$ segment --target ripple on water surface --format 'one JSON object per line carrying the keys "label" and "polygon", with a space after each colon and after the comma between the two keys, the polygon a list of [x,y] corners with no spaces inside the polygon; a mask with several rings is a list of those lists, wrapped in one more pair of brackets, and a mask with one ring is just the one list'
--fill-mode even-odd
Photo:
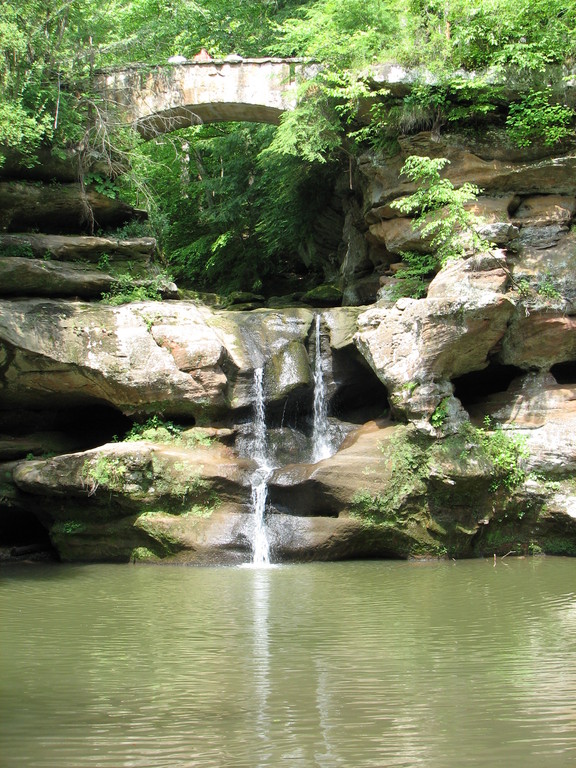
{"label": "ripple on water surface", "polygon": [[157,766],[234,766],[242,768],[313,767],[380,768],[403,766],[433,768],[571,766],[576,762],[576,589],[574,560],[546,559],[501,562],[415,563],[372,562],[286,566],[264,569],[103,566],[10,567],[0,570],[1,642],[0,754],[2,767]]}

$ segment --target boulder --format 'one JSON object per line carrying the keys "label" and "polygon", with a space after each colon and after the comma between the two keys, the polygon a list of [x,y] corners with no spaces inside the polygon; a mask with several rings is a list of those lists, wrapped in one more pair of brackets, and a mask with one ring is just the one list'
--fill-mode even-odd
{"label": "boulder", "polygon": [[85,298],[100,298],[101,294],[110,290],[115,282],[111,275],[84,264],[65,263],[26,258],[0,256],[0,296],[33,296],[60,297],[73,296]]}
{"label": "boulder", "polygon": [[565,308],[549,306],[544,302],[538,306],[526,307],[521,304],[511,317],[510,324],[503,337],[501,349],[498,354],[498,360],[504,364],[517,366],[524,369],[538,369],[546,371],[554,364],[576,359],[576,316],[568,315]]}
{"label": "boulder", "polygon": [[455,260],[448,263],[434,278],[428,288],[427,297],[431,299],[454,300],[469,298],[470,302],[485,292],[493,292],[499,294],[505,293],[510,283],[510,272],[504,252],[496,250],[484,253],[479,253],[464,260]]}
{"label": "boulder", "polygon": [[386,473],[387,462],[385,454],[380,450],[380,443],[394,434],[396,427],[385,421],[373,421],[359,428],[346,438],[339,451],[332,457],[316,464],[291,464],[275,471],[269,483],[269,501],[279,513],[308,517],[335,517],[349,510],[353,496],[360,490],[374,491],[380,488]]}
{"label": "boulder", "polygon": [[339,306],[342,302],[342,291],[336,286],[329,284],[324,284],[316,287],[305,293],[302,297],[302,302],[314,307],[330,307]]}
{"label": "boulder", "polygon": [[430,239],[422,238],[419,230],[413,228],[413,219],[407,218],[395,218],[393,219],[383,220],[375,224],[371,225],[369,231],[372,238],[376,241],[384,245],[387,251],[393,254],[399,254],[405,251],[415,251],[421,253],[430,252]]}
{"label": "boulder", "polygon": [[228,415],[233,410],[252,407],[254,368],[263,366],[267,400],[282,402],[293,390],[310,387],[310,369],[305,346],[313,314],[308,310],[269,311],[250,313],[219,312],[187,302],[143,302],[115,307],[77,302],[30,300],[0,302],[0,384],[4,406],[37,407],[71,406],[92,401],[107,403],[127,414],[142,415],[161,412],[168,416],[189,417],[203,421]]}
{"label": "boulder", "polygon": [[[43,460],[32,460],[16,464],[12,470],[13,483],[33,510],[48,522],[53,542],[63,560],[105,560],[156,559],[176,556],[182,549],[201,550],[198,561],[205,561],[206,550],[219,551],[219,562],[225,561],[221,550],[228,546],[216,532],[234,511],[233,527],[242,529],[245,515],[236,513],[249,511],[251,462],[237,458],[230,449],[218,443],[190,448],[183,445],[163,445],[146,442],[109,444],[95,450]],[[243,536],[243,560],[249,559],[249,538]],[[189,561],[195,560],[196,555],[190,554]]]}
{"label": "boulder", "polygon": [[[0,302],[0,357],[3,375],[0,381],[3,403],[7,406],[47,408],[60,405],[67,407],[93,401],[110,404],[127,414],[164,413],[201,418],[207,413],[221,413],[227,410],[226,379],[218,364],[192,371],[180,369],[170,350],[157,343],[151,331],[157,318],[173,319],[184,316],[193,335],[194,329],[206,327],[206,314],[191,304],[171,312],[169,306],[154,302],[113,307],[69,302],[28,300]],[[208,332],[216,343],[219,337],[214,331]]]}
{"label": "boulder", "polygon": [[569,477],[576,473],[576,385],[557,384],[552,374],[531,372],[520,378],[514,380],[507,390],[490,396],[470,409],[470,416],[481,423],[487,415],[494,422],[508,429],[522,430],[528,451],[526,466],[528,470],[538,473],[544,473],[556,477],[564,475]]}
{"label": "boulder", "polygon": [[[463,261],[453,263],[440,273],[432,284],[429,299],[399,299],[392,308],[370,308],[358,318],[359,330],[355,338],[356,344],[377,375],[390,391],[393,410],[398,416],[414,420],[425,430],[431,416],[442,401],[452,396],[450,380],[468,372],[485,368],[490,354],[496,351],[507,330],[509,320],[514,310],[514,303],[501,292],[506,282],[506,275],[500,259],[488,255],[473,262]],[[456,422],[463,418],[458,404],[453,402],[451,407]]]}
{"label": "boulder", "polygon": [[550,194],[548,195],[533,195],[522,199],[521,204],[513,211],[512,222],[519,227],[544,227],[554,223],[569,224],[574,216],[576,209],[576,199],[573,195],[567,196]]}

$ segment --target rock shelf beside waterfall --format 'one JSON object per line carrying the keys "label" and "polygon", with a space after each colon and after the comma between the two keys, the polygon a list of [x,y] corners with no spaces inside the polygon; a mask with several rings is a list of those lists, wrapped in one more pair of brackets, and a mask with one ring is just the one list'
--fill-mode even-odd
{"label": "rock shelf beside waterfall", "polygon": [[[470,557],[543,552],[576,555],[576,325],[574,157],[507,158],[497,149],[444,137],[439,143],[424,133],[402,141],[404,154],[391,158],[363,155],[356,170],[357,198],[347,200],[339,286],[346,301],[360,306],[227,310],[179,299],[171,287],[162,300],[111,306],[93,300],[112,284],[113,273],[97,266],[103,255],[119,264],[129,261],[142,281],[152,269],[154,241],[77,236],[77,204],[68,211],[58,197],[59,230],[49,234],[18,232],[35,213],[17,201],[30,199],[29,185],[5,185],[2,194],[10,196],[0,265],[0,435],[0,539],[27,544],[47,536],[61,559],[73,561],[169,561],[194,564],[240,564],[252,560],[254,529],[254,438],[255,371],[260,371],[267,457],[266,495],[263,513],[272,562],[373,557]],[[389,203],[412,189],[398,175],[404,155],[416,151],[450,158],[448,173],[455,184],[467,179],[485,187],[474,209],[483,219],[484,234],[498,247],[449,263],[430,281],[425,298],[390,298],[402,250],[429,247]],[[505,471],[482,446],[481,434],[492,435],[505,450],[520,445],[521,480],[507,485]],[[104,221],[116,222],[137,215],[127,207],[96,201]],[[123,435],[153,416],[159,422],[142,440],[123,441]],[[325,453],[312,451],[320,430],[335,438]],[[44,195],[36,228],[51,220]],[[177,436],[158,424],[171,420],[180,425]]]}

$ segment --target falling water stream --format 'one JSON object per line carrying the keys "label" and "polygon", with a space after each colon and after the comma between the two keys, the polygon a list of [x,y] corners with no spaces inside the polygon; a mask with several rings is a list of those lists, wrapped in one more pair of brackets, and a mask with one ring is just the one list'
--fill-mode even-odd
{"label": "falling water stream", "polygon": [[312,452],[312,462],[315,463],[334,454],[334,449],[331,441],[326,388],[323,370],[323,362],[321,344],[321,314],[316,314],[315,319],[315,343],[314,366],[314,390],[313,413]]}
{"label": "falling water stream", "polygon": [[268,491],[268,481],[273,468],[268,455],[263,380],[263,367],[254,368],[253,394],[254,398],[254,448],[253,457],[258,466],[251,478],[251,495],[254,518],[253,553],[252,564],[257,565],[268,565],[270,561],[270,546],[266,531],[265,514]]}
{"label": "falling water stream", "polygon": [[[268,494],[268,483],[274,469],[274,465],[268,445],[263,377],[264,370],[262,366],[254,368],[253,391],[253,434],[252,457],[258,465],[251,478],[251,500],[254,518],[254,528],[252,546],[252,566],[265,566],[270,564],[270,544],[267,533],[265,516]],[[324,378],[321,330],[322,315],[318,313],[315,317],[314,334],[314,351],[313,374],[314,389],[313,400],[313,419],[311,461],[315,463],[331,456],[335,451],[331,435],[328,417],[327,389]]]}

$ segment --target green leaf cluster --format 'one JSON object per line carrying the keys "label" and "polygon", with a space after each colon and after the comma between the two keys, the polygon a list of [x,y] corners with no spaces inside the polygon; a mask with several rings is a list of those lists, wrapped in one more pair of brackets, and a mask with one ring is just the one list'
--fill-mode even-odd
{"label": "green leaf cluster", "polygon": [[389,49],[400,29],[400,4],[392,0],[318,0],[303,5],[299,14],[283,21],[278,40],[273,50],[279,55],[291,55],[309,57],[340,68],[357,68],[378,59],[383,49]]}
{"label": "green leaf cluster", "polygon": [[143,423],[134,424],[124,437],[122,442],[136,442],[146,440],[154,440],[157,442],[172,442],[180,438],[183,429],[171,421],[162,419],[157,414],[148,419]]}
{"label": "green leaf cluster", "polygon": [[105,455],[100,455],[95,459],[89,458],[85,460],[81,473],[83,481],[88,490],[89,495],[93,495],[97,491],[99,487],[103,487],[110,491],[123,489],[128,469],[119,457],[113,457]]}
{"label": "green leaf cluster", "polygon": [[319,167],[289,153],[273,151],[270,147],[275,131],[274,127],[243,124],[219,124],[193,127],[148,143],[142,147],[142,161],[156,206],[153,219],[160,222],[160,243],[170,270],[178,280],[180,285],[229,293],[236,290],[260,291],[264,283],[303,264],[304,259],[310,268],[314,259],[312,231],[318,213],[326,204],[330,196],[335,168],[329,162]]}
{"label": "green leaf cluster", "polygon": [[430,423],[434,428],[439,429],[442,427],[448,418],[449,414],[449,398],[445,397],[441,401],[435,409],[430,418]]}
{"label": "green leaf cluster", "polygon": [[467,251],[485,248],[488,244],[477,235],[474,226],[476,218],[464,205],[476,199],[481,190],[476,185],[466,182],[457,189],[447,178],[441,178],[440,172],[450,162],[445,158],[431,158],[424,156],[409,156],[400,172],[418,185],[414,193],[391,203],[392,207],[405,214],[416,214],[413,224],[413,229],[419,229],[422,238],[430,241],[430,248],[435,254],[439,264],[444,265],[448,260],[464,256]]}
{"label": "green leaf cluster", "polygon": [[133,278],[128,274],[123,274],[118,276],[115,280],[111,290],[102,294],[101,301],[106,304],[117,306],[128,303],[148,301],[161,301],[161,286],[165,279],[160,277],[143,284],[135,284]]}
{"label": "green leaf cluster", "polygon": [[124,437],[121,442],[131,442],[148,441],[182,446],[188,448],[194,448],[200,446],[207,447],[212,444],[212,439],[200,430],[193,429],[185,431],[183,427],[170,420],[166,420],[155,414],[142,423],[135,423]]}
{"label": "green leaf cluster", "polygon": [[550,94],[543,91],[530,91],[521,101],[511,104],[506,122],[507,131],[512,141],[519,147],[528,147],[537,140],[550,147],[571,135],[573,131],[574,110],[566,105],[550,103]]}
{"label": "green leaf cluster", "polygon": [[515,2],[508,0],[483,0],[473,3],[463,0],[410,0],[406,26],[406,34],[399,47],[407,63],[431,65],[454,70],[462,67],[471,70],[490,67],[505,69],[511,67],[528,71],[543,71],[549,64],[562,63],[573,56],[573,45],[576,21],[576,3],[572,0],[522,0]]}
{"label": "green leaf cluster", "polygon": [[402,253],[402,265],[395,276],[398,281],[392,292],[392,299],[406,297],[419,299],[426,296],[429,282],[441,266],[435,254],[407,251]]}

